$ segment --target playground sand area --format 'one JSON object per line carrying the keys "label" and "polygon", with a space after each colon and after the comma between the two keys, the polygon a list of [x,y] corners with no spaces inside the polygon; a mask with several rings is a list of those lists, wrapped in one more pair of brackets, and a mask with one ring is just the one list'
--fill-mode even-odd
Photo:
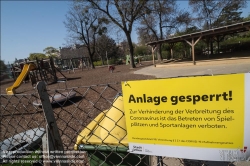
{"label": "playground sand area", "polygon": [[[62,89],[61,92],[65,91],[66,87],[69,89],[73,87],[77,92],[76,96],[72,100],[75,104],[69,102],[63,103],[63,107],[55,104],[57,106],[52,106],[62,140],[66,150],[72,150],[77,136],[81,130],[89,124],[100,112],[110,108],[112,102],[116,94],[121,91],[121,81],[154,79],[156,77],[134,74],[133,72],[142,68],[152,65],[152,62],[145,62],[141,65],[137,65],[137,68],[132,69],[129,65],[116,65],[113,73],[109,72],[108,67],[97,67],[94,69],[77,69],[74,73],[71,69],[70,73],[66,72],[62,72],[67,78],[66,86],[65,85],[64,83],[55,83],[47,86],[48,92],[50,94],[54,92],[54,90]],[[0,141],[1,141],[23,131],[38,127],[45,127],[45,121],[43,112],[41,107],[37,107],[31,104],[33,101],[38,100],[34,97],[14,97],[8,98],[1,97],[1,105],[6,105],[5,109],[1,109],[1,130],[3,134],[0,135]],[[32,86],[30,81],[26,83],[22,83],[19,88],[16,89],[17,94],[33,94],[37,92]],[[1,82],[1,94],[6,94],[6,88],[12,86],[14,82],[13,80],[5,80]],[[103,94],[103,87],[93,85],[103,85],[106,89]],[[107,84],[111,84],[111,88],[106,86]],[[88,89],[91,85],[93,88]],[[103,95],[103,99],[99,97]],[[94,106],[90,103],[95,103]]]}
{"label": "playground sand area", "polygon": [[[142,68],[147,67],[152,65],[152,61],[148,61],[150,62],[145,62],[144,61],[142,65],[137,65],[136,68],[130,68],[130,65],[116,65],[114,70],[113,73],[109,72],[108,68],[107,66],[97,67],[94,69],[83,69],[83,71],[80,69],[76,69],[74,73],[72,69],[68,72],[62,72],[67,78],[68,80],[66,84],[68,88],[74,87],[85,86],[104,84],[111,83],[120,83],[121,81],[138,80],[152,79],[156,77],[152,76],[148,76],[135,74],[133,72]],[[16,89],[17,94],[29,94],[34,93],[34,88],[31,86],[31,82],[25,82],[27,83],[22,83],[20,87]],[[15,80],[11,79],[7,79],[9,80],[4,80],[0,82],[1,88],[1,94],[6,94],[6,88],[12,86]],[[63,88],[65,87],[61,82],[59,86],[58,84],[60,83],[49,84],[48,87],[50,89],[58,89],[58,87]],[[56,74],[59,75],[60,78],[60,74]]]}

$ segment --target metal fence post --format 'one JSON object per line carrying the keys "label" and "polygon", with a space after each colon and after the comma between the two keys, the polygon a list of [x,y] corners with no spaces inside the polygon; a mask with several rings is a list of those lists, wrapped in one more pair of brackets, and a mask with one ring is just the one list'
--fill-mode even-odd
{"label": "metal fence post", "polygon": [[[43,110],[48,127],[47,126],[48,132],[47,133],[48,141],[47,146],[48,144],[48,149],[49,156],[51,156],[57,155],[58,162],[63,166],[68,166],[67,159],[65,155],[63,146],[62,142],[57,125],[54,115],[52,107],[50,101],[49,96],[46,90],[46,86],[44,82],[38,82],[37,86],[37,90],[42,104]],[[56,151],[56,153],[52,153],[52,151]],[[57,151],[60,151],[58,155],[57,152]],[[50,157],[49,158],[49,160],[51,160]]]}
{"label": "metal fence post", "polygon": [[[47,136],[48,130],[46,126],[46,132],[43,136],[42,138],[42,142],[43,148],[42,146],[43,152],[42,150],[43,157],[43,161],[50,161],[49,154],[49,145],[48,134]],[[44,162],[43,165],[46,166],[53,166],[57,164],[46,162]]]}

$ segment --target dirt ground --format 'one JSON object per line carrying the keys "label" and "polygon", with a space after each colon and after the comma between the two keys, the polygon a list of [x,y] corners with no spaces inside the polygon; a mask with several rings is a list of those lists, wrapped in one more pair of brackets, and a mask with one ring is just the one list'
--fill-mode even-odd
{"label": "dirt ground", "polygon": [[[56,83],[49,85],[47,85],[48,93],[51,94],[56,90],[63,92],[67,86],[68,90],[73,88],[77,95],[66,103],[56,104],[52,106],[56,121],[65,150],[72,151],[78,135],[99,113],[110,108],[116,94],[121,91],[121,81],[138,80],[152,79],[156,77],[133,74],[134,71],[152,65],[152,62],[145,62],[141,65],[137,65],[137,68],[131,69],[129,65],[116,65],[113,73],[109,72],[108,67],[96,67],[96,69],[90,69],[78,70],[63,73],[67,78],[66,87],[64,83]],[[1,124],[0,129],[1,132],[0,137],[0,142],[17,134],[25,131],[29,129],[40,128],[46,128],[46,122],[42,108],[33,105],[32,103],[37,100],[37,94],[35,88],[31,86],[31,82],[22,83],[20,87],[16,89],[17,95],[14,96],[6,95],[6,88],[12,86],[14,82],[12,78],[1,82],[1,93],[0,97],[1,105],[1,115],[0,120]],[[60,77],[59,73],[56,74]],[[106,84],[112,84],[109,86]]]}
{"label": "dirt ground", "polygon": [[[94,69],[88,69],[90,70],[85,69],[84,68],[82,72],[80,69],[75,70],[75,73],[71,70],[69,75],[67,71],[62,73],[67,77],[68,81],[67,82],[67,87],[69,88],[71,87],[86,86],[104,84],[111,83],[115,83],[123,81],[135,80],[139,80],[152,79],[156,77],[151,76],[147,76],[143,75],[133,74],[133,72],[139,69],[152,65],[152,62],[143,62],[142,65],[137,65],[135,69],[130,68],[130,65],[119,65],[115,66],[115,70],[111,74],[108,70],[108,66],[102,67],[97,67]],[[30,85],[32,84],[28,82],[29,83],[22,83],[22,85],[17,89],[16,90],[17,94],[29,94],[33,92],[34,92],[34,88]],[[1,94],[6,94],[6,88],[13,85],[14,81],[10,80],[5,80],[1,82],[0,81],[1,89]],[[58,88],[58,83],[56,84],[52,84],[47,87],[53,89],[54,89]],[[59,85],[62,89],[64,85]]]}

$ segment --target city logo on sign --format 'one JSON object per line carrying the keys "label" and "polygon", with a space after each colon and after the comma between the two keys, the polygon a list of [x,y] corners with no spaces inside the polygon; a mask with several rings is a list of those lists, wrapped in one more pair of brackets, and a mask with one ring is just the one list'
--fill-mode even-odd
{"label": "city logo on sign", "polygon": [[134,144],[132,151],[135,152],[135,151],[139,152],[143,152],[143,147],[141,146],[135,146]]}

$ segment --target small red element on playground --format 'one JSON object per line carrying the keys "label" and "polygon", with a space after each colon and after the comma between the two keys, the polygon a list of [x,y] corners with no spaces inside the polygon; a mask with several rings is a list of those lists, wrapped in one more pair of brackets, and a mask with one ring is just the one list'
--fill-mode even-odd
{"label": "small red element on playground", "polygon": [[113,66],[109,66],[109,70],[112,74],[115,69],[115,67]]}

